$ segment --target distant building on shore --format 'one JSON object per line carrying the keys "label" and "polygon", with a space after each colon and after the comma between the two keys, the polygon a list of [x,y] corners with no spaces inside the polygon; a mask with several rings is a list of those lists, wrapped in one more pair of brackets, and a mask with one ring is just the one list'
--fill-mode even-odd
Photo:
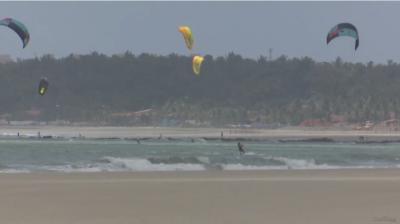
{"label": "distant building on shore", "polygon": [[0,64],[4,64],[14,62],[14,61],[10,55],[6,54],[0,54]]}

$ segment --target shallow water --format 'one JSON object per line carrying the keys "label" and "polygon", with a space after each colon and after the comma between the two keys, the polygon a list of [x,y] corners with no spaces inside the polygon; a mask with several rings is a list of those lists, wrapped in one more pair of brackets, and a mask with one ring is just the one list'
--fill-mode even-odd
{"label": "shallow water", "polygon": [[118,140],[83,140],[63,139],[59,140],[53,139],[49,140],[29,139],[0,139],[0,172],[75,172],[150,171],[199,170],[257,170],[280,169],[330,169],[353,168],[400,168],[400,144],[365,144],[343,143],[290,143],[268,142],[242,142],[246,151],[246,155],[240,155],[237,148],[236,142],[208,141],[201,139],[197,139],[193,142],[189,140],[142,140],[139,145],[136,141]]}

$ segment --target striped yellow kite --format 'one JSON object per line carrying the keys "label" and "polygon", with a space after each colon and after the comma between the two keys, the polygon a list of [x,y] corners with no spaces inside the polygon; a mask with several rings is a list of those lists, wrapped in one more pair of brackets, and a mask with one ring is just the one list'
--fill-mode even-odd
{"label": "striped yellow kite", "polygon": [[201,66],[203,61],[204,61],[204,58],[201,56],[194,56],[193,59],[192,63],[193,65],[193,70],[196,75],[199,75],[200,73]]}
{"label": "striped yellow kite", "polygon": [[186,44],[187,47],[190,51],[193,47],[194,41],[191,29],[189,28],[191,27],[185,26],[181,26],[180,25],[179,30],[182,34]]}

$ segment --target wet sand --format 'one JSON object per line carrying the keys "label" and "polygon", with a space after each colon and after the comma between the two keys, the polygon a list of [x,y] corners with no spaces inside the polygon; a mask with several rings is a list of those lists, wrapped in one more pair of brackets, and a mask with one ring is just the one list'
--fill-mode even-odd
{"label": "wet sand", "polygon": [[400,223],[400,169],[370,169],[366,170],[293,170],[271,171],[229,171],[171,172],[109,173],[80,173],[71,174],[49,173],[15,174],[0,174],[0,216],[3,223],[58,224],[124,224],[128,223],[197,224],[211,223],[216,224],[270,223],[325,224],[350,223],[354,224],[383,223]]}

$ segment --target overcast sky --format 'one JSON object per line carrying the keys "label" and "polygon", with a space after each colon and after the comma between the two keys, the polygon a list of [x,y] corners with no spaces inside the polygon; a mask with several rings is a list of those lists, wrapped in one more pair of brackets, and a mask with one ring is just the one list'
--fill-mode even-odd
{"label": "overcast sky", "polygon": [[[210,54],[216,56],[223,56],[233,51],[246,57],[256,58],[262,55],[268,55],[268,49],[273,47],[273,56],[286,55],[290,57],[308,56],[320,61],[332,61],[339,56],[348,61],[365,62],[369,61],[386,62],[389,58],[400,63],[400,2],[238,2],[67,2],[0,2],[0,17],[11,17],[21,21],[27,26],[31,34],[31,42],[24,50],[18,37],[6,27],[0,27],[0,54],[9,54],[16,58],[26,58],[49,53],[59,57],[68,55],[72,53],[85,54],[95,51],[107,54],[121,53],[129,50],[136,54],[145,52],[166,55],[172,53],[189,54],[177,26],[184,25],[191,25],[195,40],[194,52],[201,54]],[[337,39],[326,46],[326,33],[339,22],[351,22],[358,28],[361,44],[355,53],[354,48],[354,40],[346,37]]]}

